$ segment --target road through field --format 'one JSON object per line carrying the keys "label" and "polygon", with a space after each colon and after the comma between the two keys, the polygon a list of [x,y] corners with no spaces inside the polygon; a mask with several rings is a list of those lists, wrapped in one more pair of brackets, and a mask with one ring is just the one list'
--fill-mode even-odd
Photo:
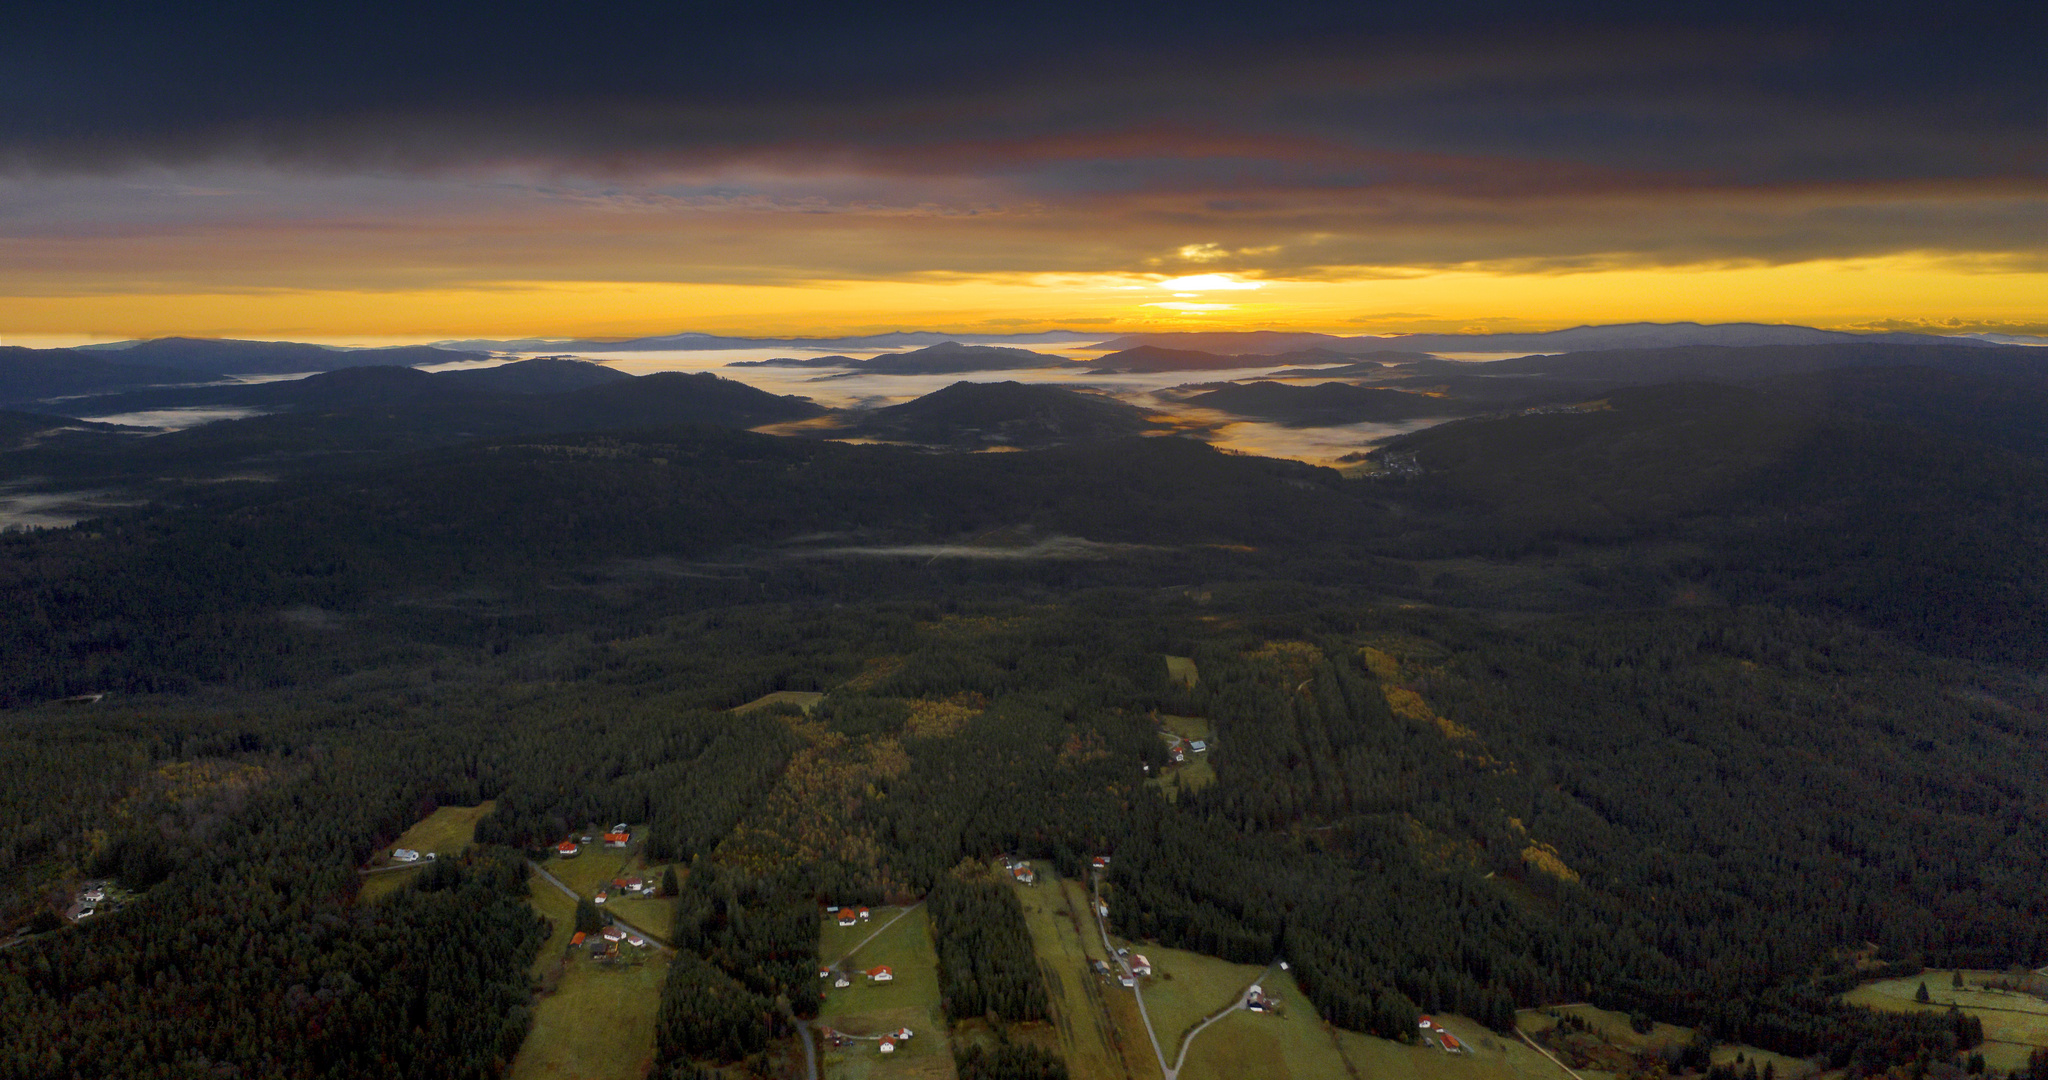
{"label": "road through field", "polygon": [[[651,945],[663,952],[670,953],[674,952],[673,948],[659,937],[616,916],[608,914],[611,921],[626,930],[640,935]],[[529,868],[556,888],[573,899],[580,901],[583,897],[573,889],[551,874],[536,862],[528,860]]]}
{"label": "road through field", "polygon": [[[1144,999],[1143,991],[1130,970],[1128,962],[1110,941],[1100,908],[1091,903],[1091,915],[1096,923],[1106,952],[1116,963],[1124,976],[1132,978],[1134,995],[1139,1011],[1165,1080],[1176,1080],[1194,1038],[1204,1029],[1227,1015],[1244,1007],[1246,993],[1272,972],[1272,966],[1239,990],[1230,1004],[1199,1023],[1184,1036],[1179,1046],[1175,1062],[1170,1067],[1166,1061]],[[1092,898],[1099,900],[1099,893]]]}

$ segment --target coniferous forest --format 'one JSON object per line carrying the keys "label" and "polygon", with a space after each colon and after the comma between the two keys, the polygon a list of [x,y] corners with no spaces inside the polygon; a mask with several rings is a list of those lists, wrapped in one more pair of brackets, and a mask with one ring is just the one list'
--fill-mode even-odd
{"label": "coniferous forest", "polygon": [[[1919,1061],[1964,1062],[1984,1033],[1961,1014],[1870,1012],[1839,996],[1874,973],[2048,964],[2048,700],[2034,666],[2046,654],[2048,483],[2034,457],[1971,433],[1816,412],[1802,400],[1693,386],[1614,394],[1602,411],[1460,421],[1394,443],[1378,469],[1346,474],[1152,437],[986,456],[806,442],[705,427],[482,440],[320,463],[271,481],[204,483],[75,528],[0,535],[0,1077],[499,1077],[531,1025],[531,966],[549,931],[529,905],[526,860],[590,821],[645,822],[649,860],[682,864],[656,1032],[656,1075],[684,1077],[750,1060],[818,1014],[818,919],[825,904],[928,904],[946,1012],[995,1027],[1044,1019],[1049,1001],[1015,891],[975,869],[1012,854],[1078,879],[1111,854],[1100,884],[1116,934],[1251,965],[1286,960],[1319,1016],[1347,1030],[1412,1041],[1418,1013],[1458,1013],[1505,1033],[1521,1008],[1585,1001],[1864,1075]],[[474,843],[375,904],[356,903],[364,861],[432,809],[487,801]],[[963,1046],[961,1077],[1063,1077],[1066,1066],[1031,1045]],[[1202,719],[1213,783],[1170,785],[1162,716]],[[62,897],[86,877],[118,880],[133,902],[78,925],[61,924]],[[779,690],[824,693],[815,707],[734,708]],[[1702,445],[1701,417],[1749,438]]]}

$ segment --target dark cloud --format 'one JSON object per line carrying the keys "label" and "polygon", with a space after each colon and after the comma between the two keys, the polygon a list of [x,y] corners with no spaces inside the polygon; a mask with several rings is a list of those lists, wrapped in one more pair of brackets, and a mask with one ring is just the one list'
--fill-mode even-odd
{"label": "dark cloud", "polygon": [[[232,157],[343,167],[433,168],[510,160],[616,172],[763,158],[837,156],[867,168],[980,169],[973,150],[1057,153],[1060,140],[1152,140],[1180,158],[1219,138],[1285,136],[1342,150],[1468,155],[1673,174],[1701,183],[2048,176],[2048,67],[2040,57],[2038,5],[1500,3],[1362,4],[754,5],[48,5],[9,26],[11,69],[0,85],[0,152],[20,167],[71,169]],[[1113,188],[1134,176],[1106,167],[1079,181]]]}

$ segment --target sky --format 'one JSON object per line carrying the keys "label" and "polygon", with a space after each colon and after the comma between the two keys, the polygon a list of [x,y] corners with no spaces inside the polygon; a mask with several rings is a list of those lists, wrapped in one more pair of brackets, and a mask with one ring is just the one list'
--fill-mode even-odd
{"label": "sky", "polygon": [[0,343],[190,335],[374,342],[469,337],[624,337],[685,331],[774,336],[881,332],[1284,328],[1355,334],[1458,330],[1521,331],[1634,320],[1786,322],[1845,329],[2048,334],[2048,5],[1366,2],[1332,4],[486,5],[51,4],[11,22],[8,72],[0,81]]}

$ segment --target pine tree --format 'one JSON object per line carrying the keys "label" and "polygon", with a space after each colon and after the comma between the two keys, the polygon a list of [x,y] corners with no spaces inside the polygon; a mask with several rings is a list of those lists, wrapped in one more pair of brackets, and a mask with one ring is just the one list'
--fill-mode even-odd
{"label": "pine tree", "polygon": [[603,917],[590,898],[580,896],[576,906],[575,927],[578,932],[593,933],[603,928]]}
{"label": "pine tree", "polygon": [[1924,981],[1919,984],[1915,997],[1916,1001],[1920,1003],[1930,1003],[1931,997],[1928,988]]}

